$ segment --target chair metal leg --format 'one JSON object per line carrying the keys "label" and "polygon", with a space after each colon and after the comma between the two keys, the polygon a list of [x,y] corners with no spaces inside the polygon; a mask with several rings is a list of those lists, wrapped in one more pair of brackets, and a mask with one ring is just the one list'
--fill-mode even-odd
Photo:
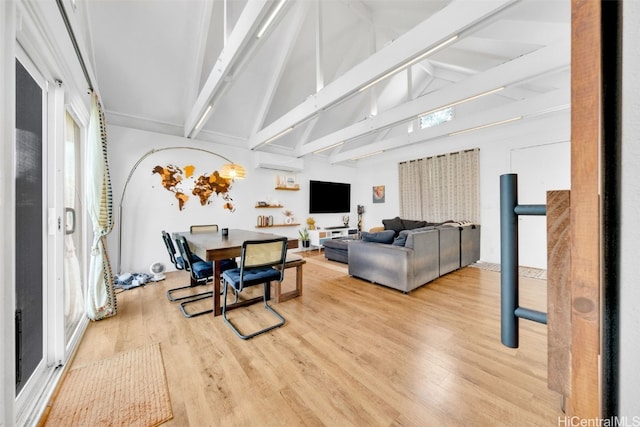
{"label": "chair metal leg", "polygon": [[175,288],[167,290],[167,297],[169,301],[173,302],[185,300],[202,296],[203,296],[211,291],[202,293],[186,295],[181,297],[174,297],[172,293],[184,290],[193,288],[201,284],[207,284],[205,283],[201,283],[197,282],[190,278],[190,284],[185,286]]}
{"label": "chair metal leg", "polygon": [[213,308],[204,310],[198,312],[192,313],[187,312],[186,306],[192,303],[213,297],[213,292],[209,292],[197,298],[190,299],[181,303],[180,304],[180,309],[182,313],[185,317],[190,318],[196,317],[201,315],[213,312]]}
{"label": "chair metal leg", "polygon": [[173,297],[173,292],[179,291],[181,290],[193,288],[193,286],[189,285],[185,286],[171,289],[167,291],[167,297],[169,301],[173,302],[187,300],[205,295],[206,293],[211,294],[211,291],[206,292],[197,294],[193,294],[180,297]]}
{"label": "chair metal leg", "polygon": [[[201,300],[213,297],[213,293],[211,290],[210,292],[199,294],[198,293],[199,297],[190,299],[181,303],[180,304],[180,309],[184,316],[188,318],[196,317],[205,314],[213,312],[213,308],[194,313],[190,313],[186,310],[186,306]],[[236,291],[235,296],[236,302],[238,298],[238,294]],[[220,295],[224,294],[221,290]]]}
{"label": "chair metal leg", "polygon": [[[228,283],[225,281],[224,285],[223,296],[222,315],[223,319],[230,327],[236,335],[242,339],[246,340],[277,328],[285,324],[286,320],[267,303],[270,296],[270,282],[264,283],[263,286],[263,302],[266,309],[279,319],[278,323],[250,334],[242,334],[234,324],[228,318],[226,314],[227,303],[226,303]],[[236,300],[239,292],[236,291]]]}

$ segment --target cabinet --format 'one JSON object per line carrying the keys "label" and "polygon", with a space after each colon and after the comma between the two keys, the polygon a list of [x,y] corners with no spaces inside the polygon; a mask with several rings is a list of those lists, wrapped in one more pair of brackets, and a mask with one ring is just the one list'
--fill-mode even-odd
{"label": "cabinet", "polygon": [[356,237],[358,232],[356,228],[342,227],[337,228],[328,228],[312,230],[309,230],[309,238],[311,246],[322,247],[324,241],[337,238],[346,237]]}

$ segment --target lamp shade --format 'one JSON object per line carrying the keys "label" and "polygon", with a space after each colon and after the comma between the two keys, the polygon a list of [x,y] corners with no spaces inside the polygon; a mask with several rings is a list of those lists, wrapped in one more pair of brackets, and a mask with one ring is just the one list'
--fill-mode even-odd
{"label": "lamp shade", "polygon": [[227,163],[221,168],[220,172],[220,176],[224,178],[233,180],[236,179],[243,179],[246,175],[246,171],[244,167],[238,164],[232,163]]}

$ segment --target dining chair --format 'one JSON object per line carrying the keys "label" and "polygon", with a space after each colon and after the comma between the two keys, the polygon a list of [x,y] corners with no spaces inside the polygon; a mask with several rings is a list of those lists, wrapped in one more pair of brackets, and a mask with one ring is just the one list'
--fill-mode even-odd
{"label": "dining chair", "polygon": [[198,233],[203,232],[201,233],[210,232],[216,232],[220,229],[219,228],[217,224],[210,224],[206,225],[191,225],[190,228],[190,233],[195,234],[193,233]]}
{"label": "dining chair", "polygon": [[[246,340],[284,325],[286,320],[267,303],[270,296],[270,285],[272,281],[283,281],[287,250],[287,237],[266,240],[250,240],[242,243],[240,267],[227,270],[223,273],[221,279],[224,285],[223,294],[222,317],[238,337]],[[244,334],[231,322],[227,315],[227,291],[230,287],[235,293],[237,302],[238,295],[245,289],[259,284],[263,284],[263,306],[278,319],[277,323],[252,333]]]}
{"label": "dining chair", "polygon": [[[185,270],[185,263],[183,257],[177,254],[172,238],[164,229],[162,232],[162,238],[168,253],[171,261],[177,270]],[[173,302],[193,298],[201,294],[188,294],[177,297],[173,295],[176,292],[183,293],[183,291],[197,285],[198,284],[191,281],[190,284],[174,288],[167,290],[167,298]],[[200,262],[204,261],[192,253],[193,262]]]}
{"label": "dining chair", "polygon": [[[196,256],[192,253],[188,243],[184,236],[178,236],[176,240],[177,245],[185,264],[185,269],[190,272],[191,282],[193,285],[205,284],[213,279],[214,271],[214,263],[209,261],[195,260]],[[187,306],[204,299],[213,297],[213,291],[209,291],[193,295],[188,299],[180,303],[180,309],[184,316],[189,318],[212,312],[214,308],[193,312],[188,312]],[[220,260],[220,270],[225,271],[228,269],[237,267],[236,259]]]}
{"label": "dining chair", "polygon": [[[195,286],[205,284],[212,279],[214,270],[212,262],[206,261],[196,261],[184,236],[178,236],[176,239],[177,246],[185,265],[185,269],[190,273],[191,286]],[[182,298],[186,300],[180,304],[180,308],[184,316],[188,318],[211,312],[212,310],[205,310],[193,313],[188,313],[184,308],[183,304],[202,300],[213,296],[213,291],[209,291],[191,295],[187,298]]]}

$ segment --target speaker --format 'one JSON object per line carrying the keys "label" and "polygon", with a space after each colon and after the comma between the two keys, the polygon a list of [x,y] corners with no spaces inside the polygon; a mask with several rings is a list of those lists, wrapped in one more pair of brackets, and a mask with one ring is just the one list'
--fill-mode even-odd
{"label": "speaker", "polygon": [[357,208],[357,213],[359,214],[363,214],[364,212],[364,206],[362,205],[358,205]]}

